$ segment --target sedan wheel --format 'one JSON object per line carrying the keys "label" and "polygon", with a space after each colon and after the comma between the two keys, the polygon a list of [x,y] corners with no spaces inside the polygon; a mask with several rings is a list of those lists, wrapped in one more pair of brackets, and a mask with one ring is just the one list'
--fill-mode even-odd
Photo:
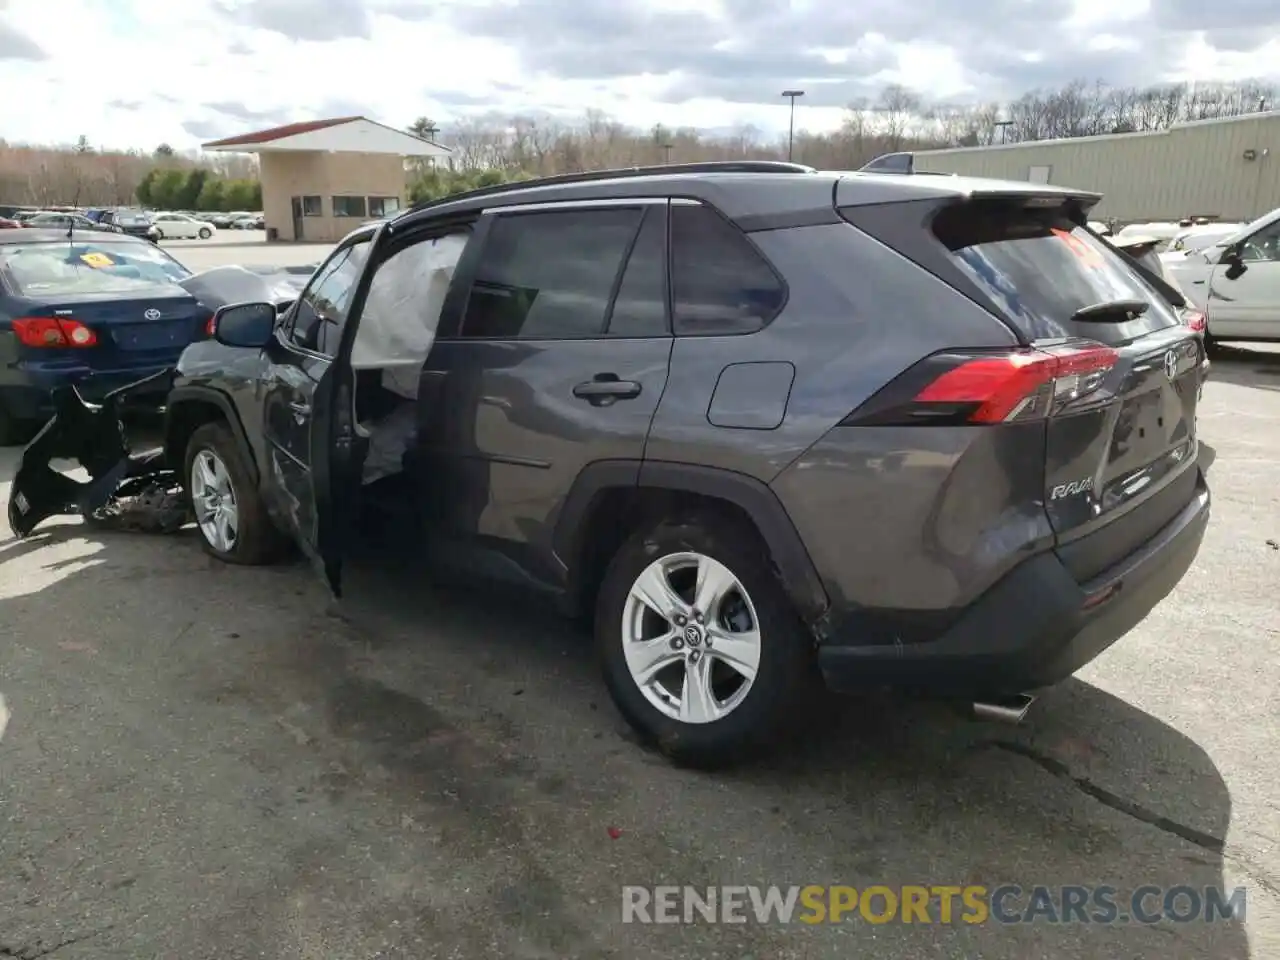
{"label": "sedan wheel", "polygon": [[212,235],[212,231],[208,228],[200,228],[198,235],[200,239],[209,239]]}
{"label": "sedan wheel", "polygon": [[235,549],[239,532],[239,516],[237,496],[227,467],[215,451],[205,449],[198,452],[192,461],[189,490],[193,507],[201,534],[212,549],[221,554],[231,553]]}
{"label": "sedan wheel", "polygon": [[689,724],[706,724],[726,718],[746,699],[760,667],[761,639],[755,607],[744,586],[725,565],[711,557],[693,552],[669,554],[651,563],[633,583],[624,606],[622,632],[625,659],[633,681],[649,703],[667,718]]}

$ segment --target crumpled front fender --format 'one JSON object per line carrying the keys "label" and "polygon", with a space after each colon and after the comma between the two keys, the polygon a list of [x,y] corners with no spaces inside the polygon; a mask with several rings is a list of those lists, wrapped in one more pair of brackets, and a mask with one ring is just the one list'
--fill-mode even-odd
{"label": "crumpled front fender", "polygon": [[[73,385],[58,389],[53,394],[55,414],[25,448],[10,491],[7,515],[10,527],[19,538],[29,536],[40,523],[55,515],[97,516],[117,498],[134,495],[151,484],[168,482],[176,477],[160,450],[131,456],[127,436],[119,414],[120,401],[129,393],[144,386],[153,389],[159,379],[172,386],[173,369],[168,369],[108,393],[101,404],[85,402]],[[90,474],[87,482],[76,480],[54,469],[51,462],[60,459],[74,460]]]}

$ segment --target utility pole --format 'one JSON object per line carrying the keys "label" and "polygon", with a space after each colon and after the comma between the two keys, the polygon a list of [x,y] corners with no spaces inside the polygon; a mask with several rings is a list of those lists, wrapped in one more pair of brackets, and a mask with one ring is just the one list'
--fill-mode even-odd
{"label": "utility pole", "polygon": [[795,102],[797,98],[804,96],[804,91],[800,90],[784,90],[780,95],[790,100],[790,112],[788,146],[788,161],[792,161],[794,142],[794,132]]}

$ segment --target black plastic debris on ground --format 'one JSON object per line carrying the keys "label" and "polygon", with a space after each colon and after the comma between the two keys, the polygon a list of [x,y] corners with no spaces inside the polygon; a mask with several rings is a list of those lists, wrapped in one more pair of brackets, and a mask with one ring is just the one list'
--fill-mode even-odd
{"label": "black plastic debris on ground", "polygon": [[[164,391],[172,375],[169,370],[109,393],[100,404],[87,403],[73,387],[62,388],[53,395],[55,414],[26,448],[11,487],[8,514],[9,527],[20,537],[29,536],[41,522],[56,515],[77,515],[100,527],[162,533],[174,532],[187,521],[187,509],[178,474],[167,464],[162,449],[131,456],[119,411],[122,396],[134,390]],[[53,468],[54,460],[75,460],[89,475],[89,481],[79,481]]]}

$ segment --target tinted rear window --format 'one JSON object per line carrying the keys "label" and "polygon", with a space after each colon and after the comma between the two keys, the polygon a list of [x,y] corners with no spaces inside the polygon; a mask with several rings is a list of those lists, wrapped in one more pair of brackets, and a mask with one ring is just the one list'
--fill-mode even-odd
{"label": "tinted rear window", "polygon": [[139,243],[107,243],[21,243],[0,245],[0,274],[11,291],[19,296],[42,298],[75,295],[121,295],[179,282],[192,274],[167,254],[151,245]]}
{"label": "tinted rear window", "polygon": [[[991,298],[1008,321],[1030,340],[1082,336],[1112,342],[1129,339],[1178,323],[1173,307],[1113,250],[1072,221],[1061,207],[1039,208],[981,201],[945,208],[934,220],[933,233],[947,247],[958,267]],[[1115,314],[1093,321],[1072,321],[1071,317],[1084,307],[1124,300],[1142,300],[1150,305],[1136,320],[1117,322]]]}

